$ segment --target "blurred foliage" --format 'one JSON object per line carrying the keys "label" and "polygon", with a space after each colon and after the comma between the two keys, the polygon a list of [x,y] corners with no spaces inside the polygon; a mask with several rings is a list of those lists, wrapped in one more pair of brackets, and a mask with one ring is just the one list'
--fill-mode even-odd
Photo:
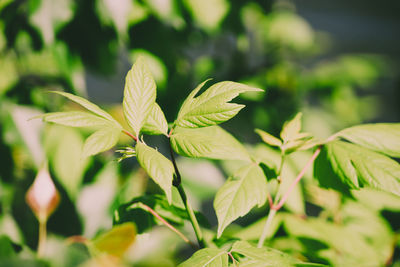
{"label": "blurred foliage", "polygon": [[[262,128],[277,136],[284,121],[299,111],[303,111],[306,131],[325,137],[337,130],[350,125],[384,118],[385,96],[376,89],[380,81],[398,73],[391,69],[391,62],[381,56],[353,54],[334,56],[329,53],[330,41],[326,34],[314,31],[310,24],[296,13],[296,8],[290,1],[162,0],[89,0],[82,1],[62,0],[0,0],[0,266],[92,266],[86,249],[78,244],[66,245],[64,239],[73,235],[82,235],[90,239],[111,228],[114,211],[119,205],[145,193],[160,193],[158,189],[131,158],[116,165],[116,155],[109,151],[89,160],[80,160],[82,141],[90,132],[50,125],[45,127],[40,121],[27,119],[44,112],[75,108],[64,103],[62,99],[45,93],[49,90],[59,90],[101,99],[113,114],[122,118],[121,108],[102,95],[114,95],[116,100],[122,96],[122,80],[134,59],[140,55],[144,57],[158,84],[158,101],[170,122],[176,115],[179,106],[189,91],[206,78],[237,81],[266,89],[266,94],[248,93],[240,97],[248,108],[224,126],[245,142],[253,143],[257,140],[253,128]],[[275,227],[276,236],[269,245],[303,259],[340,266],[371,264],[377,266],[387,264],[400,265],[399,231],[400,199],[385,193],[363,190],[355,194],[357,202],[335,193],[318,188],[313,180],[307,179],[303,187],[296,190],[285,208],[294,214],[282,214]],[[37,242],[37,222],[24,201],[24,196],[41,164],[46,160],[61,196],[60,206],[48,222],[49,239],[52,247],[41,261],[33,260]],[[180,159],[185,184],[197,209],[202,210],[213,226],[217,222],[210,206],[212,195],[223,182],[223,175],[238,167],[236,163]],[[137,266],[173,266],[187,257],[187,249],[172,233],[158,227],[151,232],[138,234],[134,244],[125,258],[125,263]],[[229,229],[233,236],[255,240],[262,226],[260,212],[256,212]],[[283,172],[293,179],[307,155],[291,155]],[[254,150],[266,161],[276,165],[277,152],[263,146],[254,146]],[[98,90],[92,76],[108,85],[107,94]],[[128,144],[128,139],[121,139],[121,147]],[[165,144],[159,142],[160,151],[166,149]],[[306,215],[316,217],[309,220],[302,220]]]}

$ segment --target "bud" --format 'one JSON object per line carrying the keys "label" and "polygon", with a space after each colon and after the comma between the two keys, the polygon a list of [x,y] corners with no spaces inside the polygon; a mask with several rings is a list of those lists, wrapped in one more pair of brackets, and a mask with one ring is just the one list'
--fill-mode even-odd
{"label": "bud", "polygon": [[41,168],[35,179],[33,183],[26,193],[26,201],[39,221],[39,222],[43,222],[47,221],[48,217],[51,215],[58,205],[60,200],[59,194],[52,180],[48,171],[47,164]]}

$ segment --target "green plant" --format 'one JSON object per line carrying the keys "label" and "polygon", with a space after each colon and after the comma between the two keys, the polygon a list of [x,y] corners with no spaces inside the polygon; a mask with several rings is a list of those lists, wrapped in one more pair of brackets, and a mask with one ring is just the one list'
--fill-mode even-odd
{"label": "green plant", "polygon": [[[298,222],[304,232],[294,231],[290,224],[299,219],[286,212],[278,213],[309,169],[314,165],[314,175],[321,187],[332,188],[348,195],[352,194],[352,189],[370,187],[400,195],[400,164],[389,157],[400,157],[400,124],[366,124],[345,129],[322,141],[314,140],[311,134],[301,132],[301,112],[284,124],[279,139],[260,129],[255,130],[267,145],[278,148],[279,153],[267,147],[269,152],[262,155],[254,149],[248,149],[218,125],[234,117],[245,106],[229,102],[241,93],[250,92],[261,92],[262,90],[238,83],[227,81],[214,84],[204,91],[200,92],[208,80],[196,87],[184,101],[174,122],[168,125],[162,110],[156,102],[156,85],[143,59],[139,58],[127,74],[124,92],[123,109],[129,129],[125,128],[109,114],[94,104],[78,96],[61,92],[55,92],[79,104],[89,111],[73,111],[48,113],[40,116],[45,121],[73,127],[95,127],[95,132],[86,139],[81,157],[88,157],[107,150],[116,145],[122,132],[132,138],[135,145],[119,150],[122,155],[120,160],[135,156],[140,165],[163,191],[165,196],[157,195],[145,195],[120,206],[115,212],[114,224],[134,222],[139,232],[147,229],[159,221],[175,232],[186,242],[198,250],[180,266],[294,266],[303,265],[318,266],[319,264],[304,263],[300,259],[268,247],[274,241],[269,239],[277,229],[275,221],[283,222],[291,235],[298,235],[298,241],[303,237],[324,240],[338,246],[337,242],[313,233],[308,222]],[[194,211],[182,183],[182,179],[174,153],[187,157],[223,160],[237,160],[238,166],[215,196],[214,207],[218,221],[217,233],[211,232],[201,214]],[[270,207],[267,219],[262,221],[262,231],[258,231],[258,241],[257,246],[241,237],[251,226],[238,233],[224,233],[229,225],[238,218],[247,215],[255,206],[262,207],[268,202]],[[283,171],[293,152],[315,150],[295,178],[289,181]],[[169,158],[145,143],[144,134],[164,136],[168,141],[170,152]],[[176,228],[185,221],[190,221],[199,245],[195,245]],[[304,253],[319,263],[341,264],[334,261],[334,251],[327,251],[332,254],[309,254],[304,247]],[[333,225],[315,220],[318,227],[343,235],[342,231]],[[374,263],[386,264],[387,254],[374,258]],[[105,249],[106,254],[111,249]]]}

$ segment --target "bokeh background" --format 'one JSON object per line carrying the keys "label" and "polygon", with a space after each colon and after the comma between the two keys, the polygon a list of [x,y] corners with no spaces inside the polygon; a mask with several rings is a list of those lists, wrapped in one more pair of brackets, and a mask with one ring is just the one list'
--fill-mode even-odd
{"label": "bokeh background", "polygon": [[[318,1],[280,0],[274,1],[178,0],[0,0],[0,233],[4,233],[16,244],[25,244],[34,250],[37,240],[37,222],[25,202],[25,193],[43,162],[48,160],[51,173],[61,194],[61,204],[48,224],[55,243],[61,238],[73,235],[84,235],[90,239],[100,231],[111,227],[113,210],[120,204],[146,192],[157,192],[157,188],[138,167],[134,158],[116,164],[117,153],[110,151],[82,162],[79,157],[84,138],[91,132],[52,125],[44,125],[41,121],[28,119],[45,112],[80,108],[57,96],[45,92],[51,90],[60,90],[83,96],[103,107],[120,120],[124,120],[121,109],[125,75],[138,55],[144,57],[157,83],[157,99],[169,122],[173,121],[181,104],[190,91],[207,78],[213,78],[212,82],[227,80],[241,82],[265,89],[265,94],[243,94],[237,101],[248,105],[237,117],[222,125],[241,141],[251,146],[261,141],[253,131],[256,127],[278,135],[284,121],[291,118],[299,111],[303,112],[303,128],[321,139],[348,126],[369,122],[400,122],[400,2],[394,0],[380,1]],[[225,179],[229,163],[178,158],[195,206],[207,215],[211,224],[215,225],[216,219],[210,205],[213,196]],[[175,263],[173,249],[167,249],[147,236],[141,236],[152,252],[158,248],[165,255],[165,266]],[[132,261],[151,253],[141,244]],[[167,234],[158,228],[158,241],[171,242]],[[165,148],[163,141],[148,139],[163,152]],[[303,204],[292,210],[304,214],[307,205]],[[240,223],[246,225],[258,219],[257,214]],[[398,211],[391,214],[392,227],[399,215]],[[129,139],[121,139],[120,146],[129,145]]]}

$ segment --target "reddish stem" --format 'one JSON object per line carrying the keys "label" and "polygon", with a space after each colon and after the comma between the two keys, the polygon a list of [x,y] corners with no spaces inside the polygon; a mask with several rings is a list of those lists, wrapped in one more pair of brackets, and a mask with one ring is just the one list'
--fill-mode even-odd
{"label": "reddish stem", "polygon": [[133,139],[134,139],[135,143],[136,142],[138,141],[137,137],[132,134],[129,132],[125,130],[122,130],[123,133],[127,135]]}
{"label": "reddish stem", "polygon": [[277,205],[272,206],[271,209],[273,209],[277,211],[283,206],[290,194],[301,179],[304,175],[305,173],[315,160],[319,154],[322,148],[322,146],[319,146],[316,150],[312,156],[300,172],[296,178],[285,193],[282,198]]}
{"label": "reddish stem", "polygon": [[185,242],[189,244],[194,248],[196,248],[196,246],[185,236],[177,229],[160,216],[159,214],[150,207],[142,203],[140,203],[141,206],[153,215],[158,219],[165,225],[181,237]]}

